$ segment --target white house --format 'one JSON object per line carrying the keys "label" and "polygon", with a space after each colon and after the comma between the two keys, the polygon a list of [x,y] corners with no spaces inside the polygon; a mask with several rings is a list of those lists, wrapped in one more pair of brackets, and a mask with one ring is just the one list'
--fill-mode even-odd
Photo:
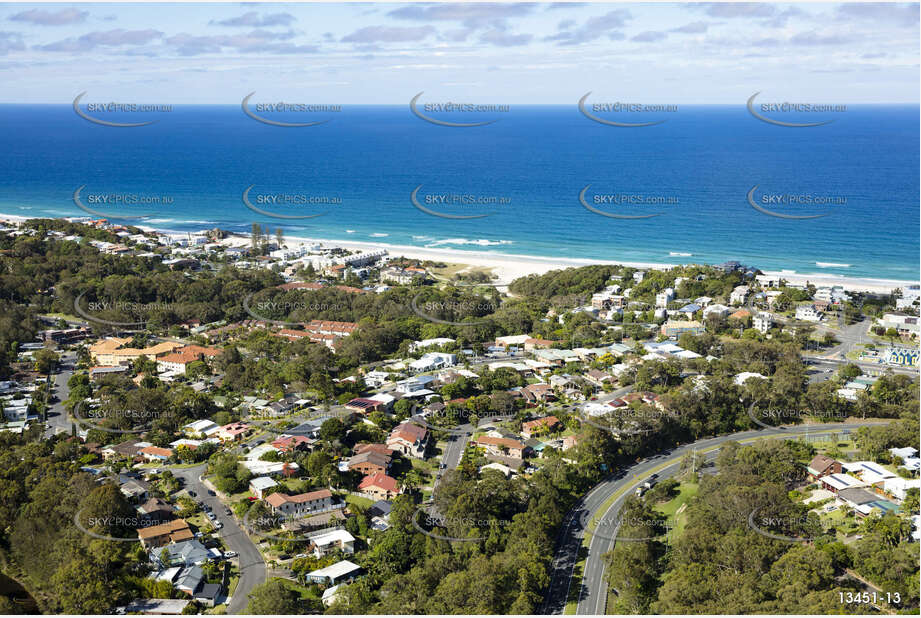
{"label": "white house", "polygon": [[734,288],[730,295],[730,299],[729,300],[730,304],[744,304],[749,292],[748,286],[741,285]]}
{"label": "white house", "polygon": [[767,333],[774,325],[774,316],[767,312],[757,312],[753,318],[753,327],[763,334]]}
{"label": "white house", "polygon": [[436,352],[425,353],[421,358],[410,363],[409,366],[410,371],[418,373],[440,369],[452,366],[456,364],[456,355],[452,354]]}
{"label": "white house", "polygon": [[208,419],[202,419],[183,426],[183,430],[186,434],[191,436],[208,437],[220,431],[220,426]]}
{"label": "white house", "polygon": [[703,316],[705,319],[709,316],[714,315],[721,318],[726,318],[730,312],[730,308],[724,305],[718,303],[707,306],[703,310]]}
{"label": "white house", "polygon": [[278,485],[274,480],[269,477],[255,477],[250,482],[249,487],[253,494],[259,499],[264,499],[266,492]]}
{"label": "white house", "polygon": [[410,344],[409,350],[412,352],[430,347],[447,345],[456,341],[452,338],[443,337],[439,338],[435,338],[416,341]]}
{"label": "white house", "polygon": [[668,303],[673,301],[675,297],[675,292],[673,288],[669,287],[657,293],[655,301],[657,307],[666,307]]}
{"label": "white house", "polygon": [[312,543],[314,556],[318,559],[336,550],[340,550],[345,554],[349,555],[354,554],[354,546],[355,538],[347,530],[334,530],[326,531],[316,535],[307,538]]}
{"label": "white house", "polygon": [[822,317],[822,313],[817,310],[813,305],[802,305],[797,307],[795,315],[797,320],[801,320],[815,322],[821,321]]}

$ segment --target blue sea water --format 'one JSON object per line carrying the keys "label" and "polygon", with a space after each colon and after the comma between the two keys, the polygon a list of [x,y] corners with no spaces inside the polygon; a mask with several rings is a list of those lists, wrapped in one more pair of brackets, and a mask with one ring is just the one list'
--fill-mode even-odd
{"label": "blue sea water", "polygon": [[[118,213],[149,214],[148,219],[125,222],[167,230],[194,231],[214,226],[247,233],[254,221],[292,236],[557,257],[665,263],[720,263],[731,258],[761,269],[907,280],[919,279],[919,106],[851,106],[824,127],[783,128],[753,119],[744,106],[681,106],[677,112],[631,117],[629,121],[666,119],[661,125],[638,128],[611,127],[588,120],[573,106],[512,106],[508,113],[477,114],[496,123],[474,128],[441,127],[418,119],[404,106],[345,106],[340,113],[313,114],[310,119],[332,119],[320,126],[295,128],[272,127],[246,117],[238,106],[177,106],[169,113],[107,115],[105,119],[126,122],[157,119],[156,124],[134,128],[103,127],[79,118],[69,105],[1,105],[0,110],[0,213],[28,216],[87,216],[72,201],[74,190],[84,185],[81,202],[117,221]],[[88,196],[112,193],[169,196],[171,203],[123,206],[88,203]],[[321,205],[255,203],[259,194],[306,195],[340,199],[341,203]],[[847,203],[792,205],[759,200],[773,194],[843,197]],[[426,197],[440,194],[493,196],[503,203],[443,206]],[[753,208],[745,197],[755,185],[757,204],[783,214],[827,214],[820,219],[794,220],[771,217]],[[263,216],[247,208],[240,196],[252,184],[251,204],[276,214],[324,214],[313,219],[293,220]],[[594,203],[593,196],[611,194],[666,200],[658,205]],[[649,219],[614,219],[588,211],[578,198],[585,185],[588,203],[610,214],[661,214]],[[445,219],[414,207],[409,196],[421,184],[418,199],[425,208],[445,214],[489,214],[478,219]],[[789,121],[812,121],[818,118],[783,117]]]}

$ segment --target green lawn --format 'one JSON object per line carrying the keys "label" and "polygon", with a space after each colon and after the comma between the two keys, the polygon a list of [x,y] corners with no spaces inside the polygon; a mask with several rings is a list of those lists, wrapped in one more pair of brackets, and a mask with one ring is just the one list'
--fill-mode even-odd
{"label": "green lawn", "polygon": [[697,495],[699,488],[698,483],[683,482],[678,486],[679,494],[667,502],[655,506],[656,510],[667,516],[667,524],[679,533],[683,531],[687,521],[686,508],[681,514],[677,513],[689,500]]}
{"label": "green lawn", "polygon": [[357,509],[366,510],[371,507],[374,503],[374,501],[368,498],[348,494],[345,499],[346,503],[351,507],[352,506],[356,507]]}

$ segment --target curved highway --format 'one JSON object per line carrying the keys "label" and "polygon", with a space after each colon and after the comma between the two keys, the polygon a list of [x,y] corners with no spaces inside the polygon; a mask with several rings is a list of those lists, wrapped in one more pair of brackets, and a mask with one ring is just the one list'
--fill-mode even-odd
{"label": "curved highway", "polygon": [[[546,593],[541,614],[563,614],[572,585],[579,585],[577,614],[605,614],[607,589],[604,575],[605,567],[602,556],[613,548],[617,532],[617,514],[626,498],[653,473],[657,473],[660,479],[676,475],[684,455],[697,452],[704,460],[714,457],[722,444],[728,441],[748,442],[767,437],[790,438],[806,435],[824,435],[854,430],[865,425],[879,424],[875,422],[846,423],[786,427],[748,431],[705,439],[676,448],[666,454],[660,454],[644,460],[610,477],[593,488],[570,510],[563,522],[557,541],[557,549],[551,564],[551,581]],[[591,521],[597,521],[598,525],[591,537],[581,583],[573,582],[573,570],[578,561],[586,526]],[[604,511],[600,512],[611,496],[618,496]]]}

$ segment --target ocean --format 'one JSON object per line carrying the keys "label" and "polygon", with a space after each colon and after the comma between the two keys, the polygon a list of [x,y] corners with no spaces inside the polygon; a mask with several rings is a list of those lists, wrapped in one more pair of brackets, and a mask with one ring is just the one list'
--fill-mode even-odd
{"label": "ocean", "polygon": [[[567,258],[660,263],[718,263],[732,259],[762,269],[906,280],[919,279],[919,106],[848,106],[844,113],[785,115],[783,121],[835,120],[823,126],[793,129],[754,119],[744,106],[679,106],[678,111],[606,117],[635,122],[666,120],[648,127],[614,127],[589,120],[574,106],[511,106],[507,112],[428,115],[449,121],[496,121],[477,127],[443,127],[415,117],[407,106],[343,106],[340,112],[310,113],[306,120],[330,120],[314,127],[269,126],[246,116],[238,105],[174,107],[170,112],[106,114],[97,117],[120,122],[158,121],[133,129],[102,126],[79,117],[70,105],[0,105],[0,213],[31,217],[91,216],[74,203],[75,189],[83,206],[119,222],[118,215],[147,216],[123,222],[173,231],[194,231],[214,227],[248,233],[255,222],[289,236]],[[305,114],[290,113],[266,117],[288,122],[305,121]],[[780,218],[768,213],[823,217],[807,219]],[[317,215],[303,220],[282,217]]]}

